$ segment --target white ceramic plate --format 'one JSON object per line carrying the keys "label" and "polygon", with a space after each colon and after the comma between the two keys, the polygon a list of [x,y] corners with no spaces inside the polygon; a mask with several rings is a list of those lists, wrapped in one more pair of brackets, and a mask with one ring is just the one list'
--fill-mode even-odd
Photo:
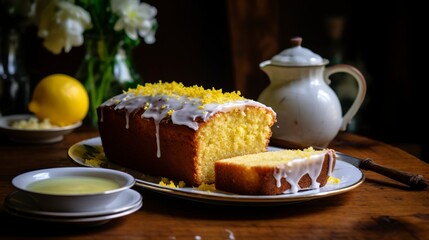
{"label": "white ceramic plate", "polygon": [[81,217],[65,217],[67,218],[56,216],[50,216],[36,215],[19,212],[9,208],[5,208],[9,213],[15,216],[27,219],[39,221],[52,223],[69,224],[84,226],[95,226],[103,224],[107,222],[112,219],[117,218],[128,215],[137,211],[142,207],[143,203],[141,203],[127,210],[111,214],[97,216]]}
{"label": "white ceramic plate", "polygon": [[26,114],[22,114],[20,115],[11,115],[0,117],[0,132],[2,132],[9,136],[9,139],[16,142],[27,143],[38,143],[38,144],[59,142],[63,139],[64,135],[68,134],[78,127],[82,126],[82,122],[78,122],[74,124],[63,127],[59,127],[50,129],[19,129],[11,127],[12,122],[22,120],[27,120],[34,115]]}
{"label": "white ceramic plate", "polygon": [[[84,160],[90,158],[97,156],[103,159],[104,155],[102,151],[101,138],[95,137],[77,143],[71,146],[68,151],[68,157],[78,164],[89,167],[97,167],[110,168],[128,172],[136,178],[136,186],[172,196],[191,200],[217,204],[244,205],[275,205],[286,204],[305,201],[325,197],[331,196],[349,191],[359,186],[364,180],[364,175],[361,170],[348,163],[341,160],[341,156],[338,156],[336,165],[333,173],[333,177],[340,179],[340,183],[329,183],[320,189],[306,190],[299,191],[298,193],[292,193],[268,196],[262,195],[242,195],[225,192],[217,190],[214,192],[203,191],[192,187],[174,188],[162,186],[158,184],[160,179],[155,177],[149,176],[137,171],[126,168],[110,162],[104,158],[103,162],[101,166],[95,166]],[[270,147],[270,151],[278,150],[281,148]]]}
{"label": "white ceramic plate", "polygon": [[63,212],[45,211],[40,209],[34,201],[33,199],[23,192],[18,190],[8,195],[5,200],[4,205],[7,208],[15,212],[27,215],[36,215],[40,217],[54,217],[71,218],[75,218],[92,217],[97,216],[114,214],[132,209],[137,206],[142,204],[142,196],[136,191],[132,189],[127,189],[122,193],[110,204],[106,205],[104,209],[94,211],[72,212]]}

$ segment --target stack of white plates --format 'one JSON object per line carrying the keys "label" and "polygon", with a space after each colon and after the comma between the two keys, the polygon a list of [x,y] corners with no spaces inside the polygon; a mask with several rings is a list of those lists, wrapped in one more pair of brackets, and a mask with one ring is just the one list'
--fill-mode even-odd
{"label": "stack of white plates", "polygon": [[105,223],[112,219],[124,216],[132,213],[138,210],[142,207],[142,196],[136,191],[132,189],[128,189],[121,194],[111,203],[105,206],[104,208],[93,211],[75,212],[62,212],[44,211],[37,206],[33,199],[32,199],[22,191],[15,191],[7,196],[4,203],[5,208],[10,214],[27,219],[50,222],[72,224],[87,224],[96,225]]}

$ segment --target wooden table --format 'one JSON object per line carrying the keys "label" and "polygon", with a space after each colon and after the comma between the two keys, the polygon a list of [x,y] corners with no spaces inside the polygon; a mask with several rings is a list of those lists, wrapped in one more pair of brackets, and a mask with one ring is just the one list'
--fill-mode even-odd
{"label": "wooden table", "polygon": [[[410,190],[407,186],[373,172],[365,171],[366,178],[365,182],[353,190],[334,196],[299,203],[276,206],[248,207],[207,204],[171,197],[138,187],[134,188],[143,195],[143,207],[133,214],[118,218],[96,227],[78,227],[74,225],[64,225],[27,220],[9,215],[2,205],[0,209],[0,239],[21,239],[33,237],[44,239],[215,239],[429,239],[429,190]],[[44,168],[71,166],[76,166],[67,156],[67,151],[70,146],[79,141],[98,136],[98,132],[94,129],[82,126],[59,143],[40,145],[29,145],[14,143],[7,140],[5,136],[0,136],[0,200],[2,204],[7,195],[14,191],[11,181],[14,176],[27,171]],[[334,141],[330,147],[347,154],[362,158],[371,158],[380,164],[429,177],[429,165],[407,153],[395,147],[357,135],[342,133]]]}

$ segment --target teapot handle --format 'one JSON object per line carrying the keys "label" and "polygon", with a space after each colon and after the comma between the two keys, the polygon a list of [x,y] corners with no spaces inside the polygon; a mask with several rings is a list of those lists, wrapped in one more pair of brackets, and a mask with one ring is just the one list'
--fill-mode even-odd
{"label": "teapot handle", "polygon": [[335,73],[339,73],[341,72],[349,74],[357,81],[358,85],[358,91],[354,101],[351,106],[348,110],[344,115],[342,121],[340,129],[341,131],[345,131],[348,125],[359,109],[362,104],[366,94],[366,81],[363,75],[360,71],[353,67],[349,65],[345,64],[340,64],[329,67],[327,67],[324,73],[324,78],[327,83],[330,84],[329,76]]}

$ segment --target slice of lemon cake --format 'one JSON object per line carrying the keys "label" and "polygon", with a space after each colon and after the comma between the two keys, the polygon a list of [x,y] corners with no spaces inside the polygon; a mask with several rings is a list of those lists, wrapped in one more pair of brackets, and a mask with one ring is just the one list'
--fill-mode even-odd
{"label": "slice of lemon cake", "polygon": [[303,150],[283,150],[266,152],[241,156],[220,160],[215,163],[215,183],[216,189],[240,194],[257,195],[273,195],[287,193],[295,193],[302,189],[317,189],[325,185],[334,168],[336,160],[336,156],[335,151],[331,149],[321,150],[315,150],[311,147]]}
{"label": "slice of lemon cake", "polygon": [[205,89],[199,86],[185,87],[182,83],[173,82],[169,83],[159,82],[154,84],[149,83],[127,91],[106,101],[98,108],[99,126],[99,131],[105,153],[108,160],[153,176],[165,177],[179,181],[184,181],[189,185],[199,185],[203,183],[215,183],[214,162],[220,159],[252,153],[265,152],[272,134],[271,128],[276,120],[276,114],[272,109],[258,102],[243,98],[239,92],[224,93],[220,90],[212,89]]}

